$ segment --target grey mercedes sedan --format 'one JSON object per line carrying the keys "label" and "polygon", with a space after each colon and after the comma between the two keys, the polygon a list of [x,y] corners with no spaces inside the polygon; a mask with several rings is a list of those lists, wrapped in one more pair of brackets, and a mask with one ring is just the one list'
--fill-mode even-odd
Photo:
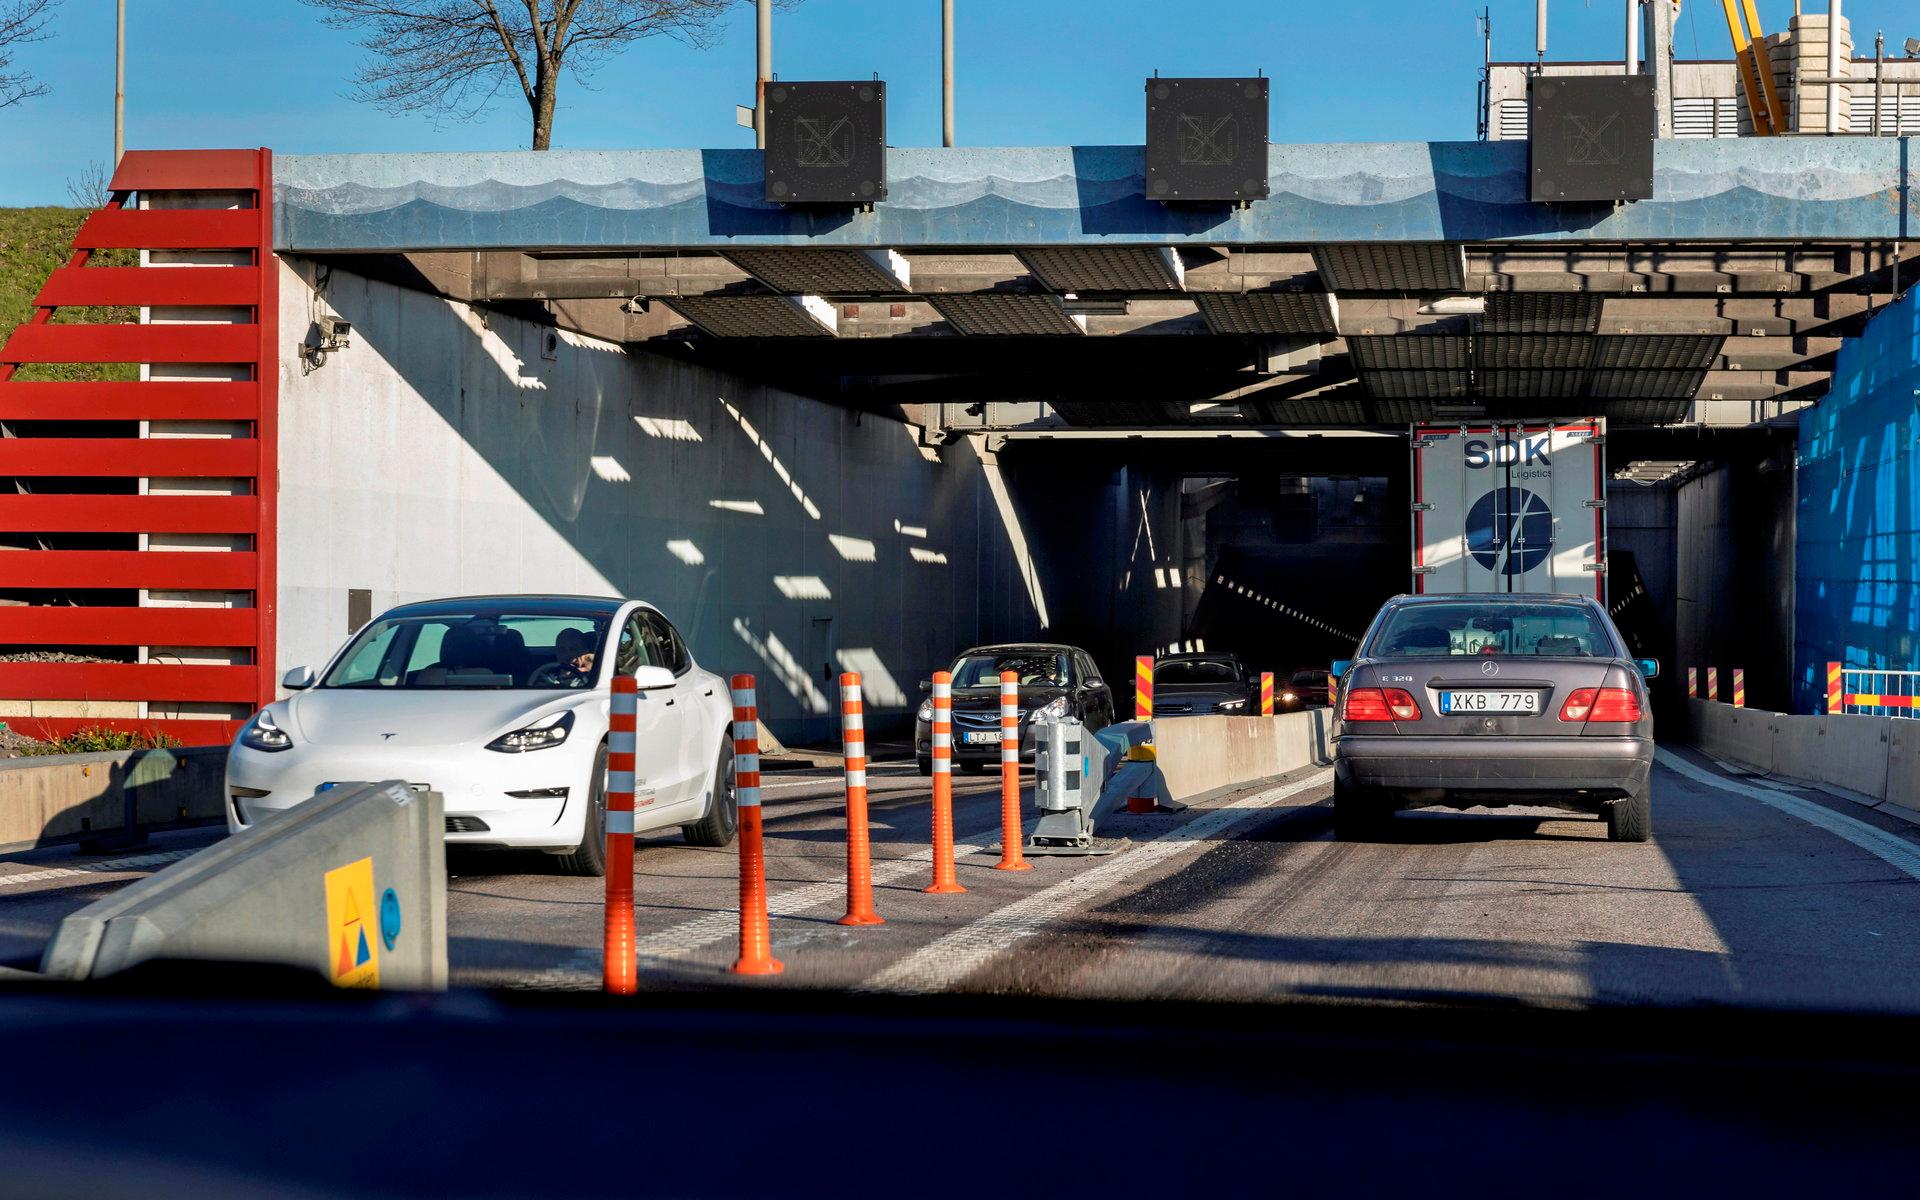
{"label": "grey mercedes sedan", "polygon": [[1602,816],[1610,840],[1642,843],[1650,836],[1651,769],[1654,753],[1653,719],[1646,681],[1658,672],[1655,660],[1634,660],[1604,609],[1591,598],[1553,595],[1457,594],[1396,597],[1383,606],[1363,638],[1357,659],[1333,664],[1339,693],[1335,728],[1335,834],[1343,840],[1366,840],[1384,833],[1384,824],[1399,808],[1546,805]]}

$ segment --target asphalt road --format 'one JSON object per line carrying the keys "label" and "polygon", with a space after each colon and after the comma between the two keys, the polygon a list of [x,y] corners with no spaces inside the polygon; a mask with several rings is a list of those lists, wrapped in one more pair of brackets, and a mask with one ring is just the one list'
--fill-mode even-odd
{"label": "asphalt road", "polygon": [[[1608,843],[1599,820],[1545,811],[1401,814],[1386,842],[1355,844],[1331,840],[1328,772],[1316,771],[1170,815],[1115,815],[1101,833],[1133,839],[1127,851],[1104,858],[1041,858],[1028,873],[997,872],[998,779],[956,775],[956,813],[965,896],[929,896],[927,784],[909,763],[878,764],[870,771],[878,928],[836,925],[844,908],[844,827],[838,777],[827,772],[769,777],[765,807],[774,950],[788,970],[776,979],[740,979],[725,973],[735,949],[736,853],[687,847],[672,835],[644,838],[635,859],[642,988],[733,986],[1016,992],[1075,996],[1262,999],[1291,996],[1393,1002],[1477,999],[1556,1005],[1633,1002],[1777,1005],[1913,1011],[1920,1002],[1920,826],[1827,795],[1726,774],[1688,750],[1666,750],[1656,771],[1655,841],[1640,846]],[[602,883],[554,875],[541,855],[455,854],[450,860],[450,951],[455,983],[539,988],[598,986]],[[60,915],[151,866],[87,870],[45,853],[0,861],[0,960],[22,958]]]}

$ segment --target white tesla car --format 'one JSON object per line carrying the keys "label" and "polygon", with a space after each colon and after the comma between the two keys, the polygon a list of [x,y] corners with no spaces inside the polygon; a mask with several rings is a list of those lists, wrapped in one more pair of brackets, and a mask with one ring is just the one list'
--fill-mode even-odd
{"label": "white tesla car", "polygon": [[320,672],[294,667],[282,682],[296,695],[263,708],[241,729],[225,766],[229,827],[234,833],[342,782],[399,779],[443,794],[449,844],[549,850],[571,873],[604,873],[604,799],[611,678],[615,672],[634,675],[639,686],[636,746],[636,833],[678,825],[695,845],[722,846],[732,841],[738,821],[732,782],[731,701],[727,681],[697,666],[673,624],[648,604],[609,598],[549,596],[492,596],[429,601],[392,608],[362,629]]}

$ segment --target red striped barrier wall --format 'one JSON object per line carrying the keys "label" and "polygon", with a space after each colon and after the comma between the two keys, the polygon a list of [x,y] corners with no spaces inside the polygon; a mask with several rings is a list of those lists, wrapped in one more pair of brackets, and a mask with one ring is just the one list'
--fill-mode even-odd
{"label": "red striped barrier wall", "polygon": [[[40,287],[32,314],[0,346],[0,423],[52,421],[67,427],[50,436],[0,437],[0,539],[11,546],[0,588],[26,604],[0,606],[0,644],[84,648],[120,663],[0,663],[0,719],[30,736],[56,737],[87,725],[166,734],[190,744],[215,744],[232,738],[247,712],[275,698],[278,291],[272,244],[272,158],[264,151],[128,151],[113,174],[109,204],[85,220],[73,240],[73,255]],[[21,368],[40,364],[225,364],[241,379],[79,382],[19,379]],[[55,323],[56,310],[81,306],[211,309],[207,324]],[[225,266],[92,266],[96,250],[211,251],[244,260]],[[243,494],[211,496],[146,494],[140,479],[240,480]],[[243,606],[148,607],[142,591],[232,592]],[[234,547],[224,550],[144,548],[145,535],[227,534]],[[141,207],[155,192],[236,195],[237,207]],[[154,649],[200,650],[215,663],[141,662]],[[135,710],[123,716],[45,715],[96,701]],[[113,425],[163,422],[188,436],[132,436]],[[223,428],[199,437],[179,422],[244,422],[243,437]],[[223,323],[233,307],[246,310],[243,321]]]}

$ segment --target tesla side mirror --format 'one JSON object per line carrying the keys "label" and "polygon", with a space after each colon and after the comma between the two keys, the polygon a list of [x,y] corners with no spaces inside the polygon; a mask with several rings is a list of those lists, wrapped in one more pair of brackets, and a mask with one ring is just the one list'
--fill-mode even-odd
{"label": "tesla side mirror", "polygon": [[1352,665],[1351,660],[1336,660],[1331,663],[1330,672],[1331,677],[1336,680],[1342,678]]}
{"label": "tesla side mirror", "polygon": [[655,666],[637,667],[633,674],[637,691],[659,690],[673,687],[676,681],[672,672],[666,668]]}
{"label": "tesla side mirror", "polygon": [[1657,659],[1648,658],[1637,660],[1637,665],[1643,677],[1650,680],[1656,678],[1659,674],[1659,664]]}
{"label": "tesla side mirror", "polygon": [[282,686],[289,690],[303,690],[313,687],[316,681],[315,673],[310,666],[297,666],[287,671],[282,680]]}

